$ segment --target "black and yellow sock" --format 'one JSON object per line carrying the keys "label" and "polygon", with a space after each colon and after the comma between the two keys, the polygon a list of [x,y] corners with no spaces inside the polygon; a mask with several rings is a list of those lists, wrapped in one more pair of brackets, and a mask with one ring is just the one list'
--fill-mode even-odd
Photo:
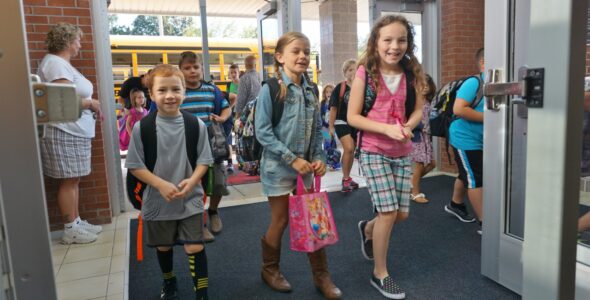
{"label": "black and yellow sock", "polygon": [[157,256],[160,267],[163,274],[164,281],[165,280],[169,280],[175,277],[174,273],[173,272],[173,250],[171,249],[168,251],[163,251],[157,250]]}
{"label": "black and yellow sock", "polygon": [[189,268],[193,279],[196,297],[197,300],[204,300],[208,299],[207,291],[208,285],[208,279],[207,262],[205,250],[204,248],[202,251],[195,253],[191,254],[187,254],[189,261]]}

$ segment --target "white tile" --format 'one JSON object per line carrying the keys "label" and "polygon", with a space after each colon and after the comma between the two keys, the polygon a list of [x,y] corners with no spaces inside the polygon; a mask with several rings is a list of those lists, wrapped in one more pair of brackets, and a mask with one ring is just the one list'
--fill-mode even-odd
{"label": "white tile", "polygon": [[117,217],[113,217],[111,223],[107,224],[103,224],[101,225],[103,229],[103,231],[112,230],[114,230],[116,226],[115,220],[116,218]]}
{"label": "white tile", "polygon": [[111,257],[110,273],[114,273],[123,272],[126,270],[126,265],[128,262],[128,257],[125,255],[115,255]]}
{"label": "white tile", "polygon": [[117,229],[115,232],[114,242],[123,241],[127,241],[128,237],[129,231],[128,229]]}
{"label": "white tile", "polygon": [[232,186],[236,189],[243,195],[245,199],[253,198],[254,197],[258,197],[262,195],[262,187],[260,183],[253,183],[249,184],[238,185]]}
{"label": "white tile", "polygon": [[67,248],[63,249],[58,249],[54,250],[52,246],[52,261],[53,265],[61,265],[66,255],[68,250]]}
{"label": "white tile", "polygon": [[54,276],[58,276],[57,275],[60,269],[61,265],[53,265],[53,272]]}
{"label": "white tile", "polygon": [[113,295],[120,294],[124,292],[125,281],[124,272],[120,272],[118,273],[110,274],[109,279],[109,281],[107,291],[107,295]]}
{"label": "white tile", "polygon": [[231,194],[227,196],[223,196],[222,201],[229,201],[242,200],[245,198],[243,194],[235,187],[237,186],[229,186],[227,187],[230,193]]}
{"label": "white tile", "polygon": [[83,247],[69,249],[69,250],[64,260],[64,263],[70,263],[80,261],[95,259],[106,257],[110,257],[112,255],[113,245],[112,243],[102,243],[104,244],[99,244]]}
{"label": "white tile", "polygon": [[99,258],[101,259],[88,260],[72,263],[67,263],[62,265],[56,278],[56,282],[60,283],[104,275],[108,274],[110,269],[110,265],[111,257]]}
{"label": "white tile", "polygon": [[126,253],[127,245],[127,241],[116,241],[114,244],[112,255],[123,255]]}
{"label": "white tile", "polygon": [[106,296],[108,281],[108,275],[94,277],[78,280],[63,283],[59,283],[56,285],[59,300],[70,300],[93,299]]}
{"label": "white tile", "polygon": [[52,239],[51,242],[51,249],[54,250],[68,249],[69,247],[69,245],[62,244],[62,242],[61,237],[57,239]]}
{"label": "white tile", "polygon": [[97,240],[92,243],[86,244],[74,244],[70,245],[70,249],[75,248],[88,247],[94,245],[100,244],[111,243],[112,244],[114,240],[115,231],[113,230],[106,230],[98,234]]}
{"label": "white tile", "polygon": [[121,294],[109,295],[107,296],[106,300],[124,300],[124,293],[119,293]]}

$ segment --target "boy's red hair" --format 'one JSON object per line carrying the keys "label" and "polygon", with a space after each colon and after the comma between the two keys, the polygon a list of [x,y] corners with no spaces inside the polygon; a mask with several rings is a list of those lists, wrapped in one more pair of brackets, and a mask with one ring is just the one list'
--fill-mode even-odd
{"label": "boy's red hair", "polygon": [[182,84],[183,88],[186,88],[184,76],[182,72],[175,66],[168,64],[160,64],[151,70],[147,79],[147,86],[151,93],[154,82],[154,77],[171,77],[175,76],[179,78]]}

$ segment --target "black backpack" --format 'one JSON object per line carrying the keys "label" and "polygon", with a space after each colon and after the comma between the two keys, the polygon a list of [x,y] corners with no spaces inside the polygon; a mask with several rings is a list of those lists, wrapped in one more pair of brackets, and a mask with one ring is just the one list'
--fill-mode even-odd
{"label": "black backpack", "polygon": [[[143,145],[145,164],[149,171],[153,172],[157,158],[157,146],[156,123],[157,111],[152,111],[140,121],[140,125],[141,140]],[[197,149],[200,127],[197,117],[187,112],[181,110],[184,121],[186,145],[186,149],[190,165],[194,171],[198,156]],[[128,170],[126,179],[127,195],[131,203],[135,209],[141,210],[143,198],[143,193],[147,185],[136,177]]]}
{"label": "black backpack", "polygon": [[449,135],[448,131],[452,122],[458,118],[454,115],[453,110],[457,92],[464,82],[471,78],[476,78],[479,83],[477,91],[476,99],[471,103],[470,107],[475,109],[482,99],[483,88],[482,90],[483,81],[480,76],[474,75],[449,82],[438,91],[431,105],[432,108],[429,122],[430,126],[431,136],[442,137],[448,139]]}

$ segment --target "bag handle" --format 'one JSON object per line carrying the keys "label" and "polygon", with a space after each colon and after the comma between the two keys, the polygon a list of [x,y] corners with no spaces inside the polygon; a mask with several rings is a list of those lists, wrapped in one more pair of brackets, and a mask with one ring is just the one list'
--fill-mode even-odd
{"label": "bag handle", "polygon": [[[297,195],[301,195],[305,193],[306,191],[302,176],[298,174],[297,179],[297,186],[296,191]],[[320,192],[321,186],[321,177],[317,175],[316,175],[312,184],[312,190],[317,193]]]}

